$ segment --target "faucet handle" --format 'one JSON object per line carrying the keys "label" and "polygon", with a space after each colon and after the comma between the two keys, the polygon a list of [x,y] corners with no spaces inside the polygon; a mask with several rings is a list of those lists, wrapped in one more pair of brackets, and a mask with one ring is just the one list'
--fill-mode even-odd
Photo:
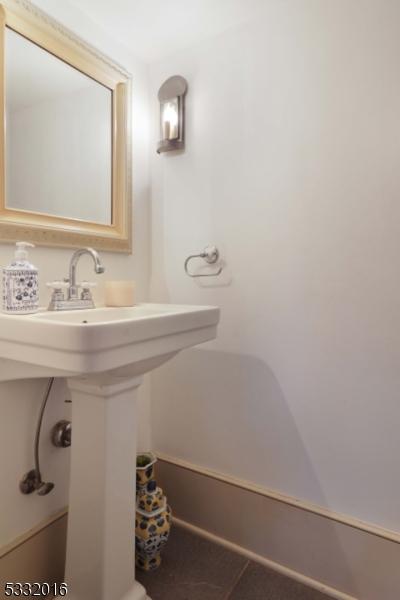
{"label": "faucet handle", "polygon": [[79,283],[77,283],[77,288],[82,288],[81,299],[84,300],[92,300],[91,288],[97,287],[97,283],[93,282],[83,281]]}
{"label": "faucet handle", "polygon": [[66,281],[54,281],[52,282],[47,282],[46,285],[47,287],[52,288],[53,288],[54,292],[60,292],[64,289],[68,288],[69,287],[69,283]]}
{"label": "faucet handle", "polygon": [[46,282],[46,286],[53,289],[48,310],[53,310],[56,304],[65,300],[64,289],[67,289],[69,287],[69,283],[64,281],[54,281],[52,282]]}
{"label": "faucet handle", "polygon": [[97,283],[95,282],[84,281],[77,283],[77,287],[79,287],[83,289],[84,290],[88,290],[97,286]]}

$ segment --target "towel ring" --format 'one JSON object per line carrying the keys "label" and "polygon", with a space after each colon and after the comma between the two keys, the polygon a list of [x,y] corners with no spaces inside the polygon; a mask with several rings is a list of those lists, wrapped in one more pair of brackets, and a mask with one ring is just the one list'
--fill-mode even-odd
{"label": "towel ring", "polygon": [[188,266],[191,260],[197,258],[201,258],[209,264],[214,264],[218,261],[219,257],[219,252],[216,246],[207,246],[201,253],[188,256],[184,263],[184,267],[185,271],[188,276],[193,278],[202,277],[214,277],[220,275],[223,269],[221,266],[216,272],[210,273],[199,274],[191,273]]}

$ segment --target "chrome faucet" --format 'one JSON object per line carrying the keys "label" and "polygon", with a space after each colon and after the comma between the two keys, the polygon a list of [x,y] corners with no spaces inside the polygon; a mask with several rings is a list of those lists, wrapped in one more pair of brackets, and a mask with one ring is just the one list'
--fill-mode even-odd
{"label": "chrome faucet", "polygon": [[104,273],[105,269],[101,262],[100,257],[97,251],[91,248],[83,248],[75,251],[71,258],[69,269],[69,278],[68,299],[70,300],[78,298],[78,291],[79,287],[76,282],[76,268],[79,260],[81,256],[85,254],[89,254],[93,258],[95,270],[96,274]]}
{"label": "chrome faucet", "polygon": [[[69,278],[62,281],[57,281],[47,285],[53,288],[53,292],[48,309],[52,311],[85,309],[95,308],[90,288],[96,285],[88,282],[77,283],[76,278],[76,271],[78,262],[81,256],[87,254],[93,258],[95,272],[98,274],[104,273],[105,269],[100,259],[98,252],[92,248],[83,248],[75,251],[71,258],[69,269]],[[83,289],[79,295],[79,288]],[[64,288],[66,291],[66,298],[64,294]]]}

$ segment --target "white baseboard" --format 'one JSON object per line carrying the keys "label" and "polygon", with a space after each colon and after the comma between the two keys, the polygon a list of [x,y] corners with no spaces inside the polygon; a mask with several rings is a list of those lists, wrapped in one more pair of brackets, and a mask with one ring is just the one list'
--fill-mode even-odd
{"label": "white baseboard", "polygon": [[254,560],[340,600],[397,600],[400,596],[400,539],[397,532],[391,532],[375,526],[290,498],[205,469],[158,453],[157,478],[167,495],[177,522],[188,528]]}

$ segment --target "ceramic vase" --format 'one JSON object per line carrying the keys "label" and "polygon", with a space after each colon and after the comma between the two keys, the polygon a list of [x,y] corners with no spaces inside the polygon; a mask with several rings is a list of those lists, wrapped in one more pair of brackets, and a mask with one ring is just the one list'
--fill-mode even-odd
{"label": "ceramic vase", "polygon": [[157,459],[150,453],[141,453],[139,457],[148,456],[148,463],[137,468],[136,525],[135,523],[136,567],[148,571],[156,569],[161,563],[161,552],[168,539],[171,526],[171,510],[167,503],[167,499],[163,492],[162,488],[158,487],[154,475],[154,465]]}

